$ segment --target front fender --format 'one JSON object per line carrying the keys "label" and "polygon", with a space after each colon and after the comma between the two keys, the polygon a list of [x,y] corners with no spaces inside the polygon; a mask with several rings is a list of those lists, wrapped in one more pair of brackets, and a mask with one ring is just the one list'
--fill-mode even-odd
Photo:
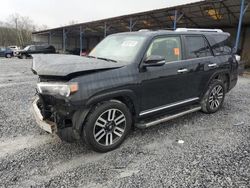
{"label": "front fender", "polygon": [[135,109],[135,113],[138,114],[139,111],[138,100],[135,94],[132,90],[127,89],[123,89],[121,90],[111,91],[100,94],[95,95],[90,98],[86,103],[86,106],[89,107],[100,102],[110,100],[119,97],[126,97],[130,99],[133,104]]}
{"label": "front fender", "polygon": [[126,97],[130,99],[134,106],[135,112],[137,115],[139,112],[139,111],[137,99],[135,94],[132,90],[124,89],[125,90],[112,91],[100,94],[95,95],[88,100],[85,105],[85,108],[81,110],[75,112],[72,119],[73,126],[73,130],[74,138],[79,139],[81,135],[83,126],[87,116],[92,106],[100,102],[109,100],[120,97]]}

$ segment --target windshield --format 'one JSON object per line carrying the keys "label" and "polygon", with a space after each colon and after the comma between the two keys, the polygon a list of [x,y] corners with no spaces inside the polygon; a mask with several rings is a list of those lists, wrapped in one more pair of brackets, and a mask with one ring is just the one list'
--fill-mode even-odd
{"label": "windshield", "polygon": [[27,51],[28,49],[29,51],[30,46],[27,46],[23,49]]}
{"label": "windshield", "polygon": [[144,36],[115,35],[106,38],[101,42],[93,49],[89,55],[89,56],[93,56],[97,58],[103,58],[110,59],[116,61],[132,62],[136,56],[142,45],[145,40]]}

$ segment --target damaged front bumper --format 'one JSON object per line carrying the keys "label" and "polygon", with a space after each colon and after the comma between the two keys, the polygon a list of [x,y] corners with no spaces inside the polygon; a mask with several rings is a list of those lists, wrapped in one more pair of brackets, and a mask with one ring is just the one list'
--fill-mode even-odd
{"label": "damaged front bumper", "polygon": [[44,120],[44,119],[38,106],[38,104],[39,98],[36,98],[33,103],[32,106],[32,110],[36,121],[40,128],[41,128],[47,132],[51,133],[52,134],[57,132],[57,127],[56,123],[48,120]]}

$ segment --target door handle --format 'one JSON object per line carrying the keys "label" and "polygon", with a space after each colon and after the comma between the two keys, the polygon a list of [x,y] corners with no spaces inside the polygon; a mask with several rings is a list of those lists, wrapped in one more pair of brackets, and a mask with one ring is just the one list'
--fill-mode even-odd
{"label": "door handle", "polygon": [[217,64],[215,63],[211,64],[208,64],[208,67],[217,67]]}
{"label": "door handle", "polygon": [[188,69],[180,69],[176,72],[181,73],[189,72],[188,71]]}

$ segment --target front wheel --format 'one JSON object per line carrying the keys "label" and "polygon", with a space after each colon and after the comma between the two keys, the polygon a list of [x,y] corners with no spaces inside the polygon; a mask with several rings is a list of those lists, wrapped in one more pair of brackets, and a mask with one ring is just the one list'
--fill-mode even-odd
{"label": "front wheel", "polygon": [[98,105],[92,110],[88,116],[85,124],[83,128],[83,137],[87,145],[94,150],[100,152],[106,152],[114,149],[118,147],[124,140],[129,132],[131,128],[132,121],[132,117],[130,112],[126,105],[118,101],[108,101]]}
{"label": "front wheel", "polygon": [[27,59],[27,56],[24,54],[23,53],[20,57],[22,58],[20,59]]}
{"label": "front wheel", "polygon": [[203,97],[202,101],[201,102],[202,111],[206,113],[214,113],[218,111],[221,107],[223,104],[226,90],[225,88],[225,84],[220,80],[215,80],[211,82],[208,88],[208,89]]}

